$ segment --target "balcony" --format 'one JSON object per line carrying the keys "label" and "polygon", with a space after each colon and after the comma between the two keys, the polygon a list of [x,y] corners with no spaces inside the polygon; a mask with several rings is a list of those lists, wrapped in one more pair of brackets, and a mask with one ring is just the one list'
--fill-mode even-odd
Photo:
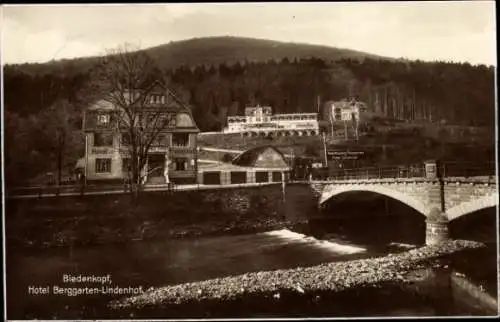
{"label": "balcony", "polygon": [[114,148],[112,146],[102,147],[98,147],[95,146],[91,147],[91,153],[94,154],[109,154],[114,152]]}
{"label": "balcony", "polygon": [[171,146],[170,149],[170,151],[177,152],[181,152],[194,153],[196,149],[194,147],[186,146]]}
{"label": "balcony", "polygon": [[149,152],[167,152],[169,149],[169,147],[164,145],[161,146],[159,145],[155,146],[151,146],[149,150]]}

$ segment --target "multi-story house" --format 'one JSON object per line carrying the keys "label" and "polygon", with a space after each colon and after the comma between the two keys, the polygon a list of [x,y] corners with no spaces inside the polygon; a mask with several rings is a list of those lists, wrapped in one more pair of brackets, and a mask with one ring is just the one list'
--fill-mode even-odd
{"label": "multi-story house", "polygon": [[[170,90],[158,85],[148,95],[142,107],[148,113],[160,114],[169,119],[168,126],[162,128],[148,151],[146,165],[142,170],[143,182],[159,184],[169,182],[180,184],[187,183],[197,183],[197,134],[199,130],[194,121],[190,108],[185,104]],[[119,130],[117,118],[119,109],[109,102],[104,100],[98,100],[87,108],[84,115],[85,149],[85,161],[84,174],[87,182],[103,182],[118,181],[122,182],[128,178],[130,173],[130,143],[124,130]]]}
{"label": "multi-story house", "polygon": [[362,102],[357,101],[353,99],[349,100],[344,99],[340,101],[331,102],[327,102],[326,105],[330,121],[332,122],[341,121],[346,121],[359,120],[361,115],[367,111],[366,105]]}
{"label": "multi-story house", "polygon": [[312,113],[274,114],[272,114],[272,108],[268,106],[258,106],[254,107],[245,107],[245,116],[229,116],[227,119],[227,127],[223,129],[223,133],[240,133],[244,135],[253,136],[263,135],[288,136],[299,135],[297,136],[308,135],[319,135],[319,130],[318,113]]}

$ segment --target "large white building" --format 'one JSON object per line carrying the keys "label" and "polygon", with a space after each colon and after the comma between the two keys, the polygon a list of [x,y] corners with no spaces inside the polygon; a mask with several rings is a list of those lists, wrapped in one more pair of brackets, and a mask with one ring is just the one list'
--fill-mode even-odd
{"label": "large white building", "polygon": [[292,136],[315,135],[319,135],[319,130],[318,113],[272,114],[272,108],[268,106],[258,106],[254,107],[245,107],[245,116],[229,116],[227,119],[227,126],[223,130],[224,133],[240,133],[246,136]]}

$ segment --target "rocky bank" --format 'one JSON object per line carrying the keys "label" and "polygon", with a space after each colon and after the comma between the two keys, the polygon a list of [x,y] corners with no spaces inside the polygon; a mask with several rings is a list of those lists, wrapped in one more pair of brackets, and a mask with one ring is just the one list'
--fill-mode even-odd
{"label": "rocky bank", "polygon": [[426,246],[401,253],[389,255],[385,257],[363,259],[343,262],[327,263],[311,267],[250,273],[240,275],[151,289],[140,295],[110,302],[109,306],[116,310],[124,310],[134,316],[134,310],[140,311],[145,309],[162,310],[173,310],[177,307],[191,307],[194,311],[198,304],[203,305],[207,303],[221,305],[242,301],[246,298],[263,298],[273,301],[279,301],[284,294],[294,294],[298,296],[308,296],[325,292],[334,293],[364,287],[374,287],[389,283],[411,283],[411,277],[407,277],[407,273],[425,267],[433,260],[462,250],[485,247],[482,243],[460,240],[446,242],[438,246]]}

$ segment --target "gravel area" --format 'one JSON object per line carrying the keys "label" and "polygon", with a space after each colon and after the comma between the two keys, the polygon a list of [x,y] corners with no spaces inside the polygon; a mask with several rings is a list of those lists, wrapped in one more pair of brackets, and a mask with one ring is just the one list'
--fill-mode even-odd
{"label": "gravel area", "polygon": [[241,275],[151,289],[140,295],[110,302],[109,306],[114,309],[136,309],[148,307],[173,307],[187,304],[192,305],[206,301],[229,302],[247,297],[261,296],[279,299],[281,294],[289,293],[304,294],[316,292],[338,292],[358,287],[374,286],[392,282],[407,283],[411,281],[404,276],[408,272],[422,268],[432,260],[461,250],[485,247],[482,243],[460,240],[445,242],[438,246],[426,246],[405,252],[377,258],[371,258],[341,262],[327,263],[311,267],[249,273]]}

